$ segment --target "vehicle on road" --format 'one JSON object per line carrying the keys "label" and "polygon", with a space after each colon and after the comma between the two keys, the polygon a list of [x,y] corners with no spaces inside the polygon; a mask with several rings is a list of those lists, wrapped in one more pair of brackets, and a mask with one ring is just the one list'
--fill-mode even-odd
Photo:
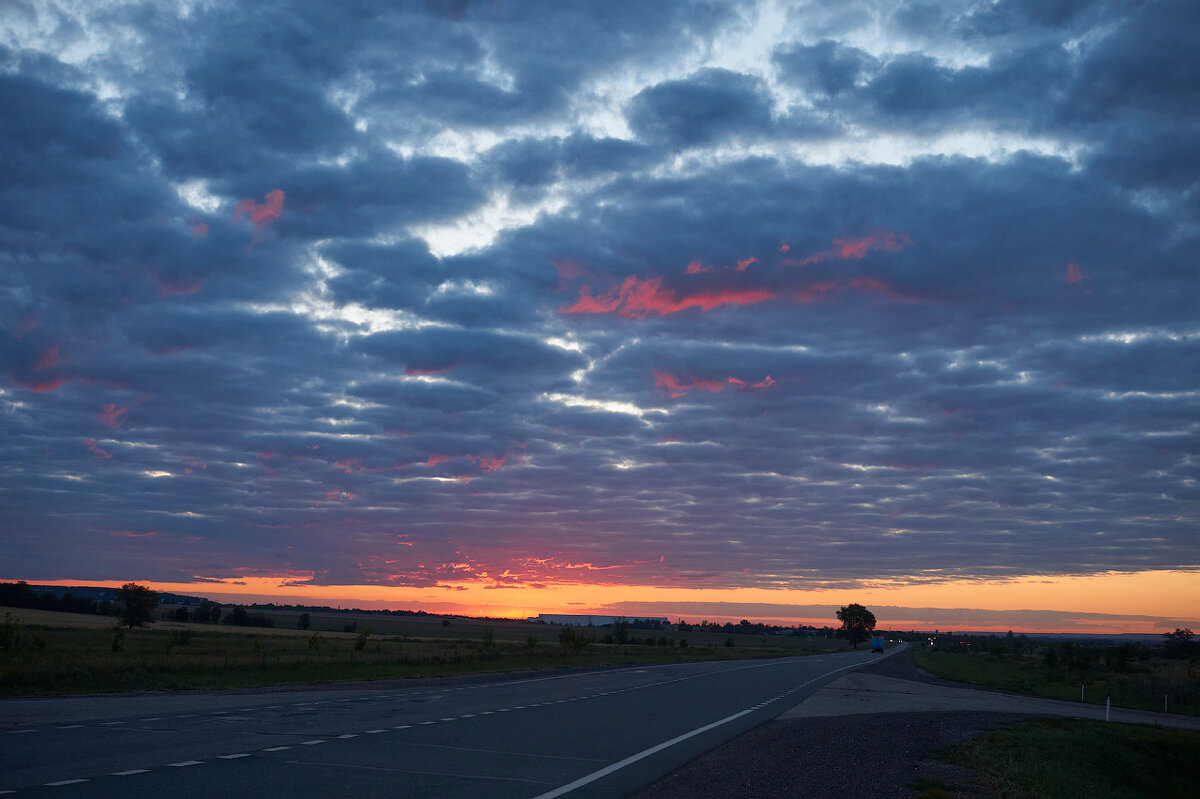
{"label": "vehicle on road", "polygon": [[871,637],[870,644],[872,653],[884,653],[885,641],[883,637],[879,636]]}

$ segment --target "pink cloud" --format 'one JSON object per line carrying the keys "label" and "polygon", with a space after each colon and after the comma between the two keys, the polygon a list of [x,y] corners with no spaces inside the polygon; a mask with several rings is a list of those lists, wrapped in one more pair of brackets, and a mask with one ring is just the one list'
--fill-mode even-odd
{"label": "pink cloud", "polygon": [[256,203],[253,199],[244,199],[237,204],[232,222],[237,223],[243,214],[247,214],[255,229],[254,238],[255,242],[259,241],[263,230],[268,223],[279,218],[281,214],[284,201],[284,191],[275,189],[265,195],[265,202],[261,205]]}
{"label": "pink cloud", "polygon": [[103,460],[112,458],[112,455],[99,447],[95,439],[91,438],[84,438],[83,441],[89,452],[94,458]]}
{"label": "pink cloud", "polygon": [[426,466],[431,467],[447,462],[451,460],[451,456],[442,454],[431,454],[426,462]]}
{"label": "pink cloud", "polygon": [[1070,262],[1067,266],[1067,278],[1069,282],[1076,283],[1081,282],[1083,279],[1081,268],[1078,263]]}
{"label": "pink cloud", "polygon": [[59,364],[61,360],[60,354],[60,350],[58,346],[53,346],[46,351],[36,365],[34,371],[39,373],[45,370],[53,367]]}
{"label": "pink cloud", "polygon": [[619,288],[601,297],[592,296],[589,286],[581,287],[579,299],[573,304],[559,309],[560,314],[583,313],[598,314],[616,312],[622,317],[643,319],[651,315],[667,315],[694,308],[706,311],[726,305],[738,305],[759,303],[776,297],[775,292],[763,289],[752,289],[746,290],[726,289],[685,293],[663,288],[661,277],[643,279],[635,276],[628,276]]}
{"label": "pink cloud", "polygon": [[97,415],[96,418],[99,423],[107,427],[114,428],[118,427],[122,422],[121,418],[129,409],[124,407],[118,408],[112,403],[105,405]]}
{"label": "pink cloud", "polygon": [[751,265],[758,262],[758,258],[753,256],[745,259],[738,259],[736,267],[737,271],[744,271]]}
{"label": "pink cloud", "polygon": [[[832,248],[801,258],[789,258],[781,260],[780,264],[786,266],[804,266],[820,263],[830,259],[849,260],[858,260],[864,258],[870,251],[877,250],[896,252],[911,244],[911,240],[907,234],[878,230],[861,239],[834,238]],[[782,247],[780,252],[787,252]]]}
{"label": "pink cloud", "polygon": [[664,370],[655,369],[653,373],[656,387],[668,389],[672,398],[677,398],[685,395],[689,391],[705,391],[711,393],[722,392],[725,386],[725,381],[699,378],[682,379]]}

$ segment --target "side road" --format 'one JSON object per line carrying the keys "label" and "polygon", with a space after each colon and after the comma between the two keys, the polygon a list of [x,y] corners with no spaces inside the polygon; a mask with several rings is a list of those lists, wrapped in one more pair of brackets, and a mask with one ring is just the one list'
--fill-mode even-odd
{"label": "side road", "polygon": [[[635,799],[684,799],[688,797],[742,799],[801,796],[832,799],[850,796],[870,796],[874,799],[908,799],[916,794],[907,787],[918,775],[944,772],[950,768],[931,759],[935,751],[1007,722],[1034,716],[1104,717],[1104,707],[988,691],[941,680],[915,667],[908,652],[899,652],[833,682],[781,716],[704,755],[631,797]],[[1200,729],[1200,718],[1114,709],[1109,718],[1115,722],[1147,723]]]}

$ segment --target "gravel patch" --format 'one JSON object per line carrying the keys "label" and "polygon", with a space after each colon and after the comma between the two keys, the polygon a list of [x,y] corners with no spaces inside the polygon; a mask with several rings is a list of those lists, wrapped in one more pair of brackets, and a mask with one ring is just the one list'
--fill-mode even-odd
{"label": "gravel patch", "polygon": [[[954,712],[886,713],[838,717],[805,718],[770,721],[713,750],[633,795],[629,799],[762,799],[803,796],[809,799],[862,796],[874,799],[910,799],[918,794],[908,786],[922,774],[953,778],[966,776],[960,769],[932,760],[933,753],[947,746],[970,739],[981,732],[1028,716],[1022,714]],[[917,668],[905,652],[864,668],[868,673],[937,684],[958,685],[940,680]]]}

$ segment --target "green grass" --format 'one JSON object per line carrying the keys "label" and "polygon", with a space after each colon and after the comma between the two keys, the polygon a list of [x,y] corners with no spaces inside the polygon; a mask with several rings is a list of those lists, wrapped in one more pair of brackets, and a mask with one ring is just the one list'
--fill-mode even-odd
{"label": "green grass", "polygon": [[[20,645],[14,650],[0,652],[0,696],[227,688],[458,675],[473,673],[780,656],[815,653],[845,646],[841,641],[806,642],[778,637],[738,636],[735,648],[723,647],[727,634],[710,646],[692,642],[701,637],[691,633],[654,632],[675,641],[674,646],[592,644],[579,655],[561,648],[556,626],[455,619],[449,627],[428,619],[313,617],[313,631],[291,628],[233,628],[222,625],[157,622],[149,628],[125,631],[123,651],[114,652],[112,619],[99,626],[95,617],[20,611],[25,618],[20,626]],[[350,621],[357,622],[357,632],[372,630],[363,649],[355,649],[358,634],[339,632]],[[493,629],[493,644],[485,645],[483,629]],[[606,629],[584,630],[603,639]],[[320,635],[317,649],[309,643],[314,634]],[[687,648],[678,647],[680,637],[690,640]],[[534,647],[526,642],[531,635],[539,639]]]}
{"label": "green grass", "polygon": [[1077,797],[1091,799],[1122,799],[1138,797],[1195,798],[1200,780],[1200,732],[1147,726],[1064,719],[1041,719],[1019,722],[988,733],[939,753],[939,759],[967,769],[971,776],[955,779],[924,777],[912,785],[922,799],[941,799],[945,797],[1005,797],[1009,799],[1064,799]]}
{"label": "green grass", "polygon": [[1082,685],[1085,703],[1104,705],[1107,696],[1114,706],[1162,712],[1166,695],[1168,712],[1200,716],[1200,681],[1194,675],[1195,665],[1180,659],[1150,658],[1130,666],[1125,673],[1099,668],[1084,670],[1049,669],[1038,656],[1006,654],[1001,656],[982,653],[969,654],[926,650],[915,647],[911,650],[917,665],[945,679],[975,684],[1007,691],[1078,702]]}

